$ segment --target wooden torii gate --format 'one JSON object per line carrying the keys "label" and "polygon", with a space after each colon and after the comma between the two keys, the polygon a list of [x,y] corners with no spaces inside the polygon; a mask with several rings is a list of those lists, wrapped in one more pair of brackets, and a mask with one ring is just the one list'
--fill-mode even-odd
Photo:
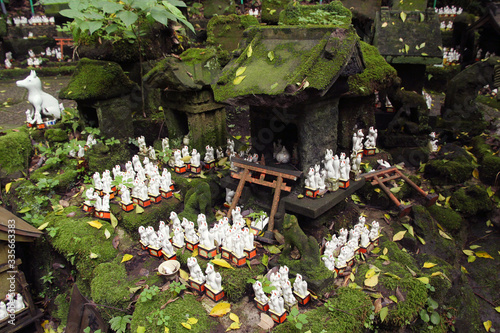
{"label": "wooden torii gate", "polygon": [[[244,170],[238,173],[234,172],[231,173],[231,177],[240,180],[227,215],[227,217],[230,217],[232,211],[236,206],[241,195],[246,182],[253,183],[273,188],[275,189],[271,211],[269,218],[268,230],[272,231],[274,228],[274,216],[277,210],[280,197],[280,192],[283,191],[291,192],[291,187],[286,185],[283,181],[283,179],[287,179],[295,181],[302,176],[302,172],[290,170],[290,171],[262,165],[246,161],[242,159],[233,157],[231,161],[235,167],[236,167]],[[264,179],[267,175],[277,177],[277,179],[272,181],[267,181]],[[260,173],[258,178],[254,177],[250,172]]]}

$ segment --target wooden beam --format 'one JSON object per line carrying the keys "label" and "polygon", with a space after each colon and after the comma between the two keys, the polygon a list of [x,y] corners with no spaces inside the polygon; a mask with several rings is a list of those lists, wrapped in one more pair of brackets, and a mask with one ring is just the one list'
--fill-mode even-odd
{"label": "wooden beam", "polygon": [[249,176],[249,171],[248,169],[244,169],[243,174],[241,178],[237,188],[230,207],[228,211],[227,216],[228,218],[231,217],[231,213],[234,208],[235,210],[235,208],[240,197],[245,184],[246,180]]}
{"label": "wooden beam", "polygon": [[274,217],[277,210],[280,198],[280,190],[283,180],[282,176],[278,176],[277,182],[274,195],[273,200],[268,226],[268,230],[272,232],[274,229]]}
{"label": "wooden beam", "polygon": [[252,171],[263,172],[270,175],[277,176],[281,175],[283,178],[287,179],[296,180],[302,176],[302,171],[286,170],[282,169],[273,167],[265,166],[258,164],[246,161],[240,158],[232,157],[231,160],[235,166],[242,168],[247,168]]}
{"label": "wooden beam", "polygon": [[[273,188],[276,188],[276,181],[271,182],[269,181],[262,180],[263,176],[259,178],[247,177],[246,181],[250,183],[253,183]],[[280,189],[289,192],[291,191],[291,187],[282,182],[280,185]],[[240,174],[233,174],[232,177],[236,179],[240,179],[241,180],[243,176]]]}

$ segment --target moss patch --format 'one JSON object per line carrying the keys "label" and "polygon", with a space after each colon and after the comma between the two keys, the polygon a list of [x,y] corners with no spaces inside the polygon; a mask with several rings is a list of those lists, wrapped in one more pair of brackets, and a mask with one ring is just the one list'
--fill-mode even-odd
{"label": "moss patch", "polygon": [[450,200],[450,204],[452,208],[460,212],[466,216],[473,216],[479,214],[483,214],[490,211],[493,207],[492,201],[491,201],[485,188],[479,185],[474,186],[466,187],[461,188],[453,193]]}
{"label": "moss patch", "polygon": [[209,22],[207,28],[207,43],[217,46],[221,46],[221,48],[230,52],[238,48],[240,40],[243,40],[243,31],[250,27],[250,26],[259,25],[258,19],[253,16],[247,15],[236,15],[221,15],[213,17]]}
{"label": "moss patch", "polygon": [[[51,242],[55,249],[66,257],[69,262],[72,257],[83,283],[89,285],[92,277],[94,268],[100,264],[111,260],[116,257],[117,253],[112,244],[112,238],[106,239],[104,232],[105,228],[113,235],[113,229],[109,223],[101,220],[99,221],[103,226],[99,229],[91,227],[87,222],[95,220],[96,219],[84,216],[77,207],[72,206],[65,209],[60,213],[50,213],[44,221],[49,223],[49,227],[57,228],[57,233]],[[67,213],[76,212],[75,217],[67,217]],[[89,258],[91,253],[98,255],[96,259]]]}
{"label": "moss patch", "polygon": [[53,312],[52,313],[53,317],[61,321],[61,324],[65,326],[67,323],[67,317],[69,312],[70,302],[70,298],[66,293],[62,293],[55,297],[54,303],[57,308],[57,310]]}
{"label": "moss patch", "polygon": [[463,220],[460,214],[449,208],[442,207],[435,205],[431,205],[433,206],[427,207],[427,209],[438,223],[446,229],[450,231],[455,232],[459,230],[462,226]]}
{"label": "moss patch", "polygon": [[195,296],[187,294],[173,302],[170,303],[162,310],[164,314],[170,316],[170,318],[167,325],[156,326],[156,319],[151,324],[147,319],[149,315],[153,319],[158,317],[152,314],[169,300],[175,298],[172,292],[166,291],[154,296],[152,300],[147,302],[137,302],[132,319],[131,328],[131,332],[136,332],[139,326],[145,327],[145,332],[152,333],[165,333],[164,326],[168,327],[171,332],[181,332],[188,331],[180,324],[187,321],[187,316],[198,319],[198,323],[194,324],[189,332],[198,333],[210,332],[217,324],[215,319],[209,317],[201,303],[197,301]]}
{"label": "moss patch", "polygon": [[84,100],[104,100],[127,94],[133,89],[138,88],[136,84],[130,80],[117,63],[89,59],[84,58],[80,60],[73,76],[67,87],[60,92],[59,97],[63,99]]}
{"label": "moss patch", "polygon": [[17,132],[11,131],[7,131],[7,135],[0,136],[0,179],[4,182],[9,179],[13,178],[17,178],[21,176],[21,172],[26,170],[28,167],[29,159],[32,153],[32,147],[30,137],[26,131],[21,130]]}
{"label": "moss patch", "polygon": [[88,162],[88,171],[90,175],[96,172],[101,172],[107,169],[110,170],[117,164],[124,164],[131,159],[131,155],[129,150],[127,144],[123,143],[117,144],[111,146],[107,146],[102,143],[96,143],[86,154],[86,158]]}
{"label": "moss patch", "polygon": [[474,167],[469,160],[463,157],[457,157],[455,160],[439,159],[432,160],[427,163],[425,167],[425,176],[431,179],[434,184],[439,185],[445,185],[462,183],[471,178]]}
{"label": "moss patch", "polygon": [[488,184],[494,185],[495,181],[500,170],[500,157],[494,155],[490,145],[486,144],[484,137],[478,136],[473,138],[473,152],[478,158],[480,164],[479,169],[479,176],[482,181]]}
{"label": "moss patch", "polygon": [[354,75],[348,77],[349,92],[356,95],[365,96],[373,94],[375,90],[381,91],[392,85],[397,76],[396,70],[386,62],[384,58],[380,54],[377,48],[373,46],[361,41],[360,46],[364,61],[366,66],[362,73]]}
{"label": "moss patch", "polygon": [[352,332],[365,332],[364,323],[371,311],[372,304],[369,297],[363,291],[345,287],[337,289],[336,295],[327,301],[325,305],[317,308],[310,311],[306,312],[308,323],[303,326],[302,330],[297,330],[292,322],[288,320],[284,323],[277,326],[273,331],[282,333],[287,332],[305,332],[309,330],[312,332],[327,332],[331,333]]}
{"label": "moss patch", "polygon": [[68,136],[66,132],[64,130],[60,129],[50,128],[45,131],[44,136],[47,141],[52,142],[63,142],[68,141]]}
{"label": "moss patch", "polygon": [[312,25],[332,25],[341,28],[348,28],[351,22],[352,14],[350,10],[344,7],[340,1],[335,1],[325,5],[297,5],[296,3],[288,5],[288,7],[279,14],[279,25],[299,25],[303,26]]}

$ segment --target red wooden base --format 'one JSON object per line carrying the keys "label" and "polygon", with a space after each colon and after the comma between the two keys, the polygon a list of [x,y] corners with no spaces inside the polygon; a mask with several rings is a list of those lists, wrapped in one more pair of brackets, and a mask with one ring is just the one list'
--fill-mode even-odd
{"label": "red wooden base", "polygon": [[347,189],[350,185],[350,181],[348,178],[347,180],[343,179],[339,179],[339,188]]}
{"label": "red wooden base", "polygon": [[191,163],[187,163],[185,164],[186,166],[186,171],[190,171],[191,169]]}
{"label": "red wooden base", "polygon": [[191,165],[190,171],[195,174],[197,174],[201,173],[202,168],[201,166],[197,166]]}
{"label": "red wooden base", "polygon": [[313,189],[306,186],[305,188],[306,190],[305,196],[312,198],[316,198],[319,192],[319,189]]}
{"label": "red wooden base", "polygon": [[225,208],[230,208],[231,205],[229,203],[225,202],[224,205]]}
{"label": "red wooden base", "polygon": [[252,248],[254,249],[244,249],[245,254],[247,259],[251,260],[252,259],[255,257],[256,257],[256,248]]}
{"label": "red wooden base", "polygon": [[84,203],[83,207],[83,211],[90,213],[94,212],[95,208],[94,206],[89,206]]}
{"label": "red wooden base", "polygon": [[215,292],[207,285],[205,289],[205,292],[206,294],[212,301],[217,302],[223,299],[225,295],[223,290],[219,291],[220,292]]}
{"label": "red wooden base", "polygon": [[174,184],[171,184],[170,187],[171,190],[174,190]]}
{"label": "red wooden base", "polygon": [[124,204],[121,202],[119,203],[122,209],[123,210],[127,212],[131,211],[135,208],[134,207],[133,203],[127,204],[129,205]]}
{"label": "red wooden base", "polygon": [[153,196],[149,194],[149,197],[151,202],[156,204],[161,203],[162,197],[161,195],[155,196]]}
{"label": "red wooden base", "polygon": [[205,290],[205,285],[204,281],[202,284],[200,281],[193,279],[190,277],[189,276],[188,282],[191,287],[192,288],[198,291],[203,293]]}
{"label": "red wooden base", "polygon": [[269,309],[269,304],[267,303],[264,304],[260,302],[255,298],[254,297],[255,304],[256,302],[256,306],[260,311],[267,312]]}
{"label": "red wooden base", "polygon": [[187,171],[187,167],[185,165],[183,166],[176,166],[174,167],[174,171],[178,174],[182,174],[186,172]]}
{"label": "red wooden base", "polygon": [[339,274],[343,274],[345,271],[347,267],[347,264],[346,266],[338,267],[335,268],[335,271]]}
{"label": "red wooden base", "polygon": [[163,257],[166,261],[171,260],[176,260],[176,254],[175,252],[172,256],[168,256],[165,252],[166,251],[161,250],[161,252],[163,256]]}
{"label": "red wooden base", "polygon": [[230,261],[232,260],[232,255],[231,251],[230,251],[227,249],[223,247],[221,247],[221,257],[224,259],[226,259]]}
{"label": "red wooden base", "polygon": [[28,123],[26,123],[27,127],[30,128],[34,127],[34,124]]}
{"label": "red wooden base", "polygon": [[233,254],[231,259],[232,263],[236,265],[238,267],[242,267],[246,265],[246,261],[247,257],[245,256],[241,257],[237,257]]}
{"label": "red wooden base", "polygon": [[367,156],[371,156],[375,155],[376,149],[375,147],[371,148],[365,148],[364,151],[364,155]]}
{"label": "red wooden base", "polygon": [[285,310],[282,314],[278,314],[271,310],[269,310],[269,313],[274,322],[278,323],[279,324],[283,323],[286,320],[287,314]]}
{"label": "red wooden base", "polygon": [[148,248],[149,252],[150,255],[155,257],[159,257],[163,256],[163,254],[161,248],[158,248],[150,247]]}
{"label": "red wooden base", "polygon": [[187,240],[185,240],[186,244],[186,248],[191,251],[194,251],[197,247],[198,249],[199,242],[193,243],[192,243]]}
{"label": "red wooden base", "polygon": [[148,207],[152,204],[151,203],[150,199],[144,200],[142,200],[138,198],[133,198],[133,203],[137,204],[143,208]]}
{"label": "red wooden base", "polygon": [[96,210],[94,214],[95,214],[95,216],[101,219],[110,220],[110,212],[108,211],[98,211]]}
{"label": "red wooden base", "polygon": [[201,246],[198,246],[199,253],[198,251],[199,256],[205,259],[209,260],[213,258],[217,255],[217,251],[216,247],[214,247],[211,249],[207,249],[203,247],[200,245]]}
{"label": "red wooden base", "polygon": [[146,245],[141,241],[139,241],[140,245],[141,245],[141,249],[144,250],[148,250],[148,246]]}
{"label": "red wooden base", "polygon": [[115,192],[111,191],[113,192],[103,192],[102,190],[101,194],[102,192],[102,196],[107,195],[109,195],[109,198],[110,200],[115,198]]}
{"label": "red wooden base", "polygon": [[42,124],[38,124],[36,125],[37,129],[45,129],[46,127],[46,126],[43,122]]}
{"label": "red wooden base", "polygon": [[212,160],[208,162],[205,165],[205,169],[209,170],[213,168],[215,168],[216,164],[216,161],[214,160]]}
{"label": "red wooden base", "polygon": [[309,292],[308,293],[306,296],[302,295],[297,294],[299,293],[294,292],[294,294],[296,298],[299,303],[299,304],[304,305],[308,304],[311,299],[311,296]]}
{"label": "red wooden base", "polygon": [[163,198],[167,199],[172,197],[173,195],[173,194],[172,190],[166,191],[160,189],[160,193]]}
{"label": "red wooden base", "polygon": [[263,230],[254,227],[250,227],[250,232],[256,236],[260,234],[262,231]]}
{"label": "red wooden base", "polygon": [[359,253],[366,253],[367,252],[367,248],[361,247],[359,249]]}

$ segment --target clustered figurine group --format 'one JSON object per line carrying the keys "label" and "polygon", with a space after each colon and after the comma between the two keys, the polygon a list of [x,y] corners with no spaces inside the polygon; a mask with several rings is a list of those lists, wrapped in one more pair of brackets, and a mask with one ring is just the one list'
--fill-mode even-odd
{"label": "clustered figurine group", "polygon": [[[171,198],[174,185],[171,179],[171,175],[168,169],[164,168],[160,176],[158,165],[151,161],[148,156],[144,156],[142,164],[138,155],[134,155],[132,159],[125,164],[125,170],[122,170],[120,165],[116,165],[112,170],[113,177],[111,177],[111,172],[107,169],[100,176],[99,172],[95,172],[93,176],[93,183],[94,187],[87,189],[85,193],[86,199],[84,203],[83,209],[88,212],[94,212],[97,217],[107,219],[110,217],[109,212],[109,201],[115,197],[119,190],[121,197],[120,205],[124,211],[131,211],[134,207],[134,203],[144,207],[150,206],[151,202],[156,203],[161,202],[162,198]],[[88,135],[86,147],[81,147],[78,152],[78,157],[84,157],[85,148],[89,149],[95,142],[94,136]],[[139,137],[140,150],[144,144],[144,137]],[[165,150],[169,146],[164,146]]]}
{"label": "clustered figurine group", "polygon": [[[204,214],[199,214],[196,221],[197,231],[193,221],[183,218],[182,223],[176,212],[171,212],[170,217],[171,224],[167,224],[163,221],[159,222],[158,232],[152,226],[146,227],[140,226],[138,230],[142,249],[148,250],[151,255],[158,257],[162,256],[167,260],[176,259],[176,251],[184,247],[191,251],[198,249],[198,256],[208,260],[212,259],[220,252],[222,257],[240,267],[246,265],[246,260],[256,257],[256,249],[254,245],[254,233],[248,228],[242,215],[240,207],[236,207],[232,212],[232,226],[229,222],[229,218],[225,217],[214,223],[213,227],[209,228]],[[219,301],[224,296],[221,284],[221,278],[219,273],[215,273],[212,264],[208,265],[204,275],[199,267],[196,257],[192,257],[187,260],[190,273],[190,286],[201,292],[206,291],[208,296],[215,301]],[[260,220],[253,222],[263,224]]]}
{"label": "clustered figurine group", "polygon": [[325,245],[325,249],[323,254],[322,259],[327,269],[339,273],[343,273],[348,266],[353,266],[355,255],[359,253],[366,253],[370,245],[377,246],[379,238],[379,231],[380,227],[378,221],[372,221],[370,230],[366,227],[366,219],[364,216],[360,216],[357,223],[353,228],[349,230],[342,228],[339,231],[339,235],[333,235],[331,240],[327,241]]}
{"label": "clustered figurine group", "polygon": [[356,176],[361,173],[361,160],[364,155],[374,155],[376,148],[377,130],[370,126],[366,139],[363,144],[364,134],[362,128],[353,134],[353,149],[349,158],[343,151],[340,155],[333,155],[332,149],[327,149],[325,155],[323,162],[324,168],[321,168],[320,164],[316,164],[314,167],[310,167],[305,179],[306,192],[306,196],[315,198],[320,191],[336,191],[339,187],[344,189],[349,187],[349,180],[351,176],[351,171]]}
{"label": "clustered figurine group", "polygon": [[292,284],[289,278],[289,270],[287,266],[280,266],[279,271],[270,274],[270,285],[272,288],[269,298],[264,292],[262,282],[257,280],[252,286],[255,294],[255,301],[260,311],[269,311],[272,319],[278,323],[282,323],[286,318],[286,313],[285,306],[289,309],[296,304],[306,305],[310,300],[310,293],[307,288],[307,282],[303,279],[301,274],[297,274],[293,286],[293,292],[292,289]]}
{"label": "clustered figurine group", "polygon": [[6,21],[8,25],[10,25],[14,24],[14,26],[19,27],[17,26],[32,25],[54,25],[55,23],[55,18],[53,17],[48,17],[44,15],[36,15],[29,18],[29,19],[23,16],[15,17],[12,18],[12,20],[9,16]]}
{"label": "clustered figurine group", "polygon": [[23,299],[23,297],[20,293],[14,294],[16,293],[10,293],[6,295],[6,297],[7,305],[4,301],[0,301],[0,321],[4,320],[12,314],[15,314],[26,308],[26,305]]}

